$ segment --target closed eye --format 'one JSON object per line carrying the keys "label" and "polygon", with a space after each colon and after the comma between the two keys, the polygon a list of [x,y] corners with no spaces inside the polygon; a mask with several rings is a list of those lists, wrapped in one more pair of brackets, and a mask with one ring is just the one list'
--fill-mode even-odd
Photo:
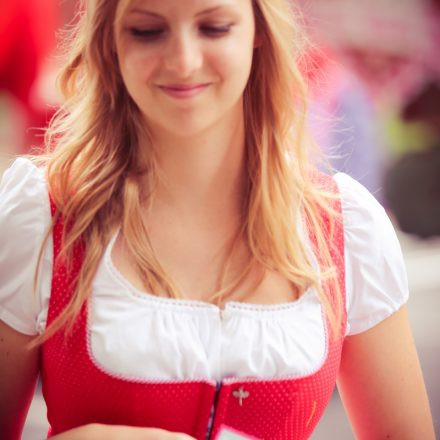
{"label": "closed eye", "polygon": [[[128,30],[132,36],[139,40],[152,41],[158,40],[160,38],[165,34],[166,30],[163,28],[137,28],[133,27]],[[219,26],[204,25],[199,27],[199,31],[203,34],[211,38],[215,38],[223,36],[229,33],[231,29],[232,25],[227,24],[229,25]]]}
{"label": "closed eye", "polygon": [[224,26],[202,26],[200,27],[200,31],[204,34],[211,37],[219,37],[225,35],[230,32],[231,28],[231,25],[226,25]]}
{"label": "closed eye", "polygon": [[160,28],[145,29],[137,28],[130,28],[130,32],[135,38],[143,40],[156,40],[160,38],[164,33],[164,29]]}

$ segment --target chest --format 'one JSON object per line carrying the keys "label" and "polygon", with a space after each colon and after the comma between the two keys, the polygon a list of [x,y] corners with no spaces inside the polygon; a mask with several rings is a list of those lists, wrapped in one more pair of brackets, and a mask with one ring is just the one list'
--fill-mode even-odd
{"label": "chest", "polygon": [[[173,239],[162,237],[162,240],[155,239],[154,251],[157,256],[162,268],[181,289],[182,294],[185,299],[209,302],[213,294],[223,286],[219,278],[224,275],[223,284],[239,278],[241,274],[245,272],[249,259],[249,254],[246,250],[244,243],[238,243],[230,255],[231,246],[220,246],[221,239],[210,237],[199,237],[194,234],[183,239]],[[299,296],[296,288],[292,283],[273,271],[263,271],[257,267],[253,267],[241,281],[237,289],[228,299],[247,302],[253,304],[282,304],[296,300]],[[110,245],[110,256],[112,263],[120,274],[133,286],[139,291],[144,291],[148,289],[141,277],[132,255],[128,252],[122,236],[119,233]],[[225,265],[229,268],[224,272]]]}

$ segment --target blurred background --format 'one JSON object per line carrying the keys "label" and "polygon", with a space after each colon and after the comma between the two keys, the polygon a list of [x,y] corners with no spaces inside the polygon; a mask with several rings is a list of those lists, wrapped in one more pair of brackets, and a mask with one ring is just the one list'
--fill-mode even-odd
{"label": "blurred background", "polygon": [[[440,18],[440,1],[435,0],[295,0],[302,12],[311,44],[303,63],[311,91],[310,126],[315,138],[329,157],[334,167],[351,175],[365,185],[387,209],[397,229],[406,261],[411,292],[409,307],[417,345],[431,402],[437,433],[440,433]],[[1,0],[0,29],[0,176],[15,155],[29,152],[31,147],[42,145],[42,130],[60,102],[55,83],[59,62],[56,49],[56,34],[61,27],[73,19],[75,2],[71,0]],[[312,438],[316,440],[354,438],[336,392],[328,409]],[[44,439],[47,428],[44,402],[38,389],[29,414],[23,440]]]}

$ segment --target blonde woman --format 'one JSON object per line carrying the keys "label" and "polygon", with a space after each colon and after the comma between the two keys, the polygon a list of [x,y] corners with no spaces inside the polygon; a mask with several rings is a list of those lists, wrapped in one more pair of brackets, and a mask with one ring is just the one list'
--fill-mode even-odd
{"label": "blonde woman", "polygon": [[32,159],[19,158],[3,176],[0,192],[0,386],[0,430],[3,439],[19,439],[39,371],[53,439],[221,439],[225,430],[264,439],[305,439],[311,435],[328,402],[336,381],[357,438],[434,439],[428,401],[406,314],[407,288],[400,247],[383,209],[365,189],[346,175],[321,176],[309,162],[305,131],[306,91],[297,66],[302,43],[290,4],[287,0],[88,0],[70,43],[69,59],[61,75],[61,88],[67,100],[47,132],[47,155]]}

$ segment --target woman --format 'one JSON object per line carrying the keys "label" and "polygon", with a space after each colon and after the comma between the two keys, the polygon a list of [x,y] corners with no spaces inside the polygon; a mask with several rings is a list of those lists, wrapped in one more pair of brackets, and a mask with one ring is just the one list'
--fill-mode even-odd
{"label": "woman", "polygon": [[60,83],[67,102],[49,130],[47,142],[50,153],[35,163],[20,158],[4,175],[1,192],[2,270],[1,303],[1,428],[7,438],[18,439],[40,368],[51,429],[55,439],[98,438],[217,438],[225,427],[259,438],[299,439],[309,437],[328,403],[336,378],[356,435],[361,438],[434,438],[427,397],[406,315],[407,288],[400,250],[390,223],[370,194],[345,174],[331,179],[317,173],[307,161],[305,129],[305,90],[293,54],[298,58],[301,50],[290,4],[284,0],[149,0],[129,1],[89,0],[80,21]]}

